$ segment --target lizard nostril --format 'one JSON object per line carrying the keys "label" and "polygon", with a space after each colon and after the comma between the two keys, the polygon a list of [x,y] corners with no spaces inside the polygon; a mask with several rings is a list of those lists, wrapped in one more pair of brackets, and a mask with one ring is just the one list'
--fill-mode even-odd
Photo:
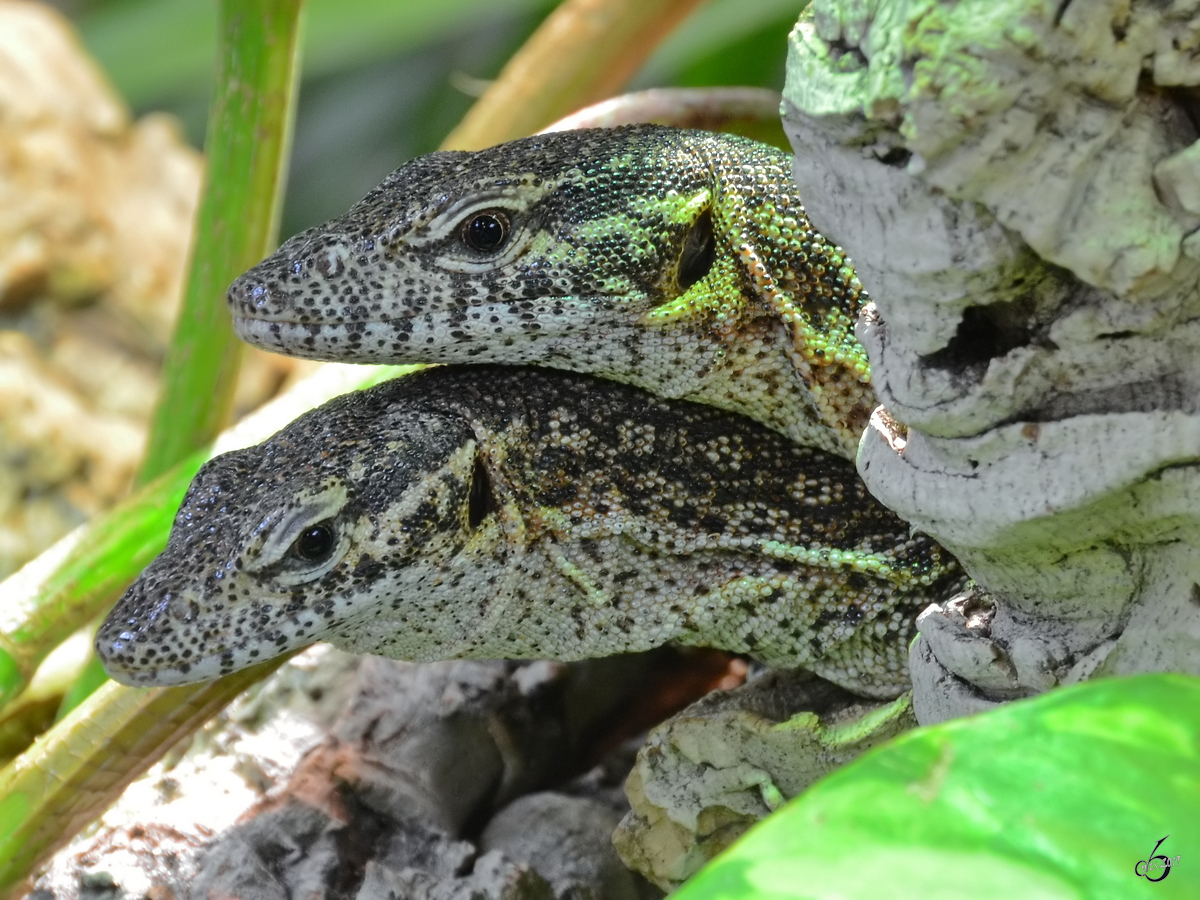
{"label": "lizard nostril", "polygon": [[170,612],[173,617],[186,623],[194,622],[198,618],[200,613],[200,609],[197,603],[192,599],[186,599],[182,597],[176,597],[170,605]]}
{"label": "lizard nostril", "polygon": [[339,276],[343,273],[345,267],[344,262],[340,254],[335,249],[330,249],[323,254],[317,261],[316,267],[321,274],[328,278],[335,278]]}
{"label": "lizard nostril", "polygon": [[254,307],[261,310],[269,301],[270,297],[270,293],[264,285],[259,284],[254,286],[250,292],[250,298]]}

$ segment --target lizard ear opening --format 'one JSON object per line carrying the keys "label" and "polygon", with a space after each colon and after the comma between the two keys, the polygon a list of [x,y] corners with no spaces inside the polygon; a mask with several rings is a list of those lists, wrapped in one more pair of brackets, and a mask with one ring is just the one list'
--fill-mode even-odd
{"label": "lizard ear opening", "polygon": [[472,531],[476,530],[487,516],[496,510],[497,506],[489,476],[481,455],[476,454],[468,500],[468,528]]}
{"label": "lizard ear opening", "polygon": [[685,291],[708,274],[715,259],[716,250],[711,207],[701,212],[684,238],[677,273],[677,278],[681,291]]}

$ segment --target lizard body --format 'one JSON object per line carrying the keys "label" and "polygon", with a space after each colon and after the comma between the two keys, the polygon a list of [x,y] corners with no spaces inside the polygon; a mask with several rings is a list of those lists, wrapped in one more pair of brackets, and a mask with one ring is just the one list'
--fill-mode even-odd
{"label": "lizard body", "polygon": [[918,610],[960,576],[952,558],[870,497],[847,460],[799,445],[748,419],[694,403],[664,400],[613,382],[549,370],[484,366],[437,368],[337,399],[299,419],[260,446],[221,455],[200,469],[177,516],[168,546],[121,599],[97,634],[96,649],[112,677],[130,684],[168,684],[209,679],[321,639],[358,651],[418,660],[467,656],[571,659],[641,650],[669,641],[747,652],[774,666],[802,666],[863,695],[891,698],[908,687],[906,651]]}
{"label": "lizard body", "polygon": [[802,443],[852,458],[874,403],[867,360],[852,331],[865,296],[847,258],[811,227],[791,181],[789,154],[738,136],[646,126],[560,132],[528,138],[474,153],[442,152],[415,159],[399,169],[343,216],[294,237],[232,285],[228,297],[238,333],[252,344],[293,355],[341,361],[537,364],[600,375],[647,389],[660,396],[695,400],[748,415]]}

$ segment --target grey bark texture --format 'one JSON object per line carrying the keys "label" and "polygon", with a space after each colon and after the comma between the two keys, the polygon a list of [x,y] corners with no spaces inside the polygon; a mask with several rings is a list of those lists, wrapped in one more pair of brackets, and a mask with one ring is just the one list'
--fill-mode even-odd
{"label": "grey bark texture", "polygon": [[816,227],[848,251],[874,302],[859,324],[882,408],[859,446],[858,468],[874,495],[957,554],[980,588],[925,612],[911,658],[917,719],[928,724],[1101,674],[1200,670],[1200,145],[1200,3],[1195,0],[816,0],[790,38],[783,120],[795,147],[795,177]]}
{"label": "grey bark texture", "polygon": [[[416,665],[373,657],[358,659],[325,648],[318,664],[293,661],[206,729],[179,758],[157,765],[104,817],[96,834],[81,837],[57,855],[28,896],[32,900],[84,900],[326,897],[365,900],[652,900],[659,892],[622,866],[611,843],[612,829],[627,807],[620,787],[634,748],[625,748],[581,778],[569,778],[593,747],[595,729],[639,694],[655,666],[669,651],[568,664],[550,662],[452,661]],[[221,789],[238,775],[254,785],[252,792]],[[220,807],[256,795],[248,809]]]}
{"label": "grey bark texture", "polygon": [[890,702],[868,701],[803,670],[771,670],[737,689],[712,692],[654,729],[639,752],[626,786],[630,806],[612,840],[625,863],[664,890],[673,890],[757,822],[820,778],[873,747],[917,725],[908,696]]}

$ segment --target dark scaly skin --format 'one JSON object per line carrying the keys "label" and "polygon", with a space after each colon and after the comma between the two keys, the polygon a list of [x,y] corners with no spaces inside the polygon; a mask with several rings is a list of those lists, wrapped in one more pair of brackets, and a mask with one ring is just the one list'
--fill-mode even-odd
{"label": "dark scaly skin", "polygon": [[[634,651],[673,641],[749,653],[772,665],[807,668],[862,695],[892,698],[907,688],[907,646],[918,610],[961,578],[954,560],[869,497],[850,463],[826,452],[798,446],[767,427],[708,406],[664,400],[613,382],[548,370],[484,367],[437,368],[337,399],[304,416],[261,445],[219,456],[200,469],[177,516],[168,546],[121,599],[97,634],[96,649],[112,677],[129,684],[164,685],[209,679],[321,639],[357,651],[420,660],[456,657],[572,659]],[[312,558],[312,527],[328,527],[330,554]]]}
{"label": "dark scaly skin", "polygon": [[[404,165],[343,216],[296,236],[234,283],[228,295],[238,333],[252,344],[293,355],[337,361],[536,364],[589,373],[640,386],[660,396],[695,400],[747,415],[802,443],[852,458],[874,403],[866,357],[852,331],[865,296],[847,258],[811,228],[790,178],[791,157],[772,147],[735,136],[648,126],[562,132],[523,139],[475,153],[437,152]],[[480,213],[502,213],[511,225],[504,243],[490,252],[471,249],[463,226]]]}

